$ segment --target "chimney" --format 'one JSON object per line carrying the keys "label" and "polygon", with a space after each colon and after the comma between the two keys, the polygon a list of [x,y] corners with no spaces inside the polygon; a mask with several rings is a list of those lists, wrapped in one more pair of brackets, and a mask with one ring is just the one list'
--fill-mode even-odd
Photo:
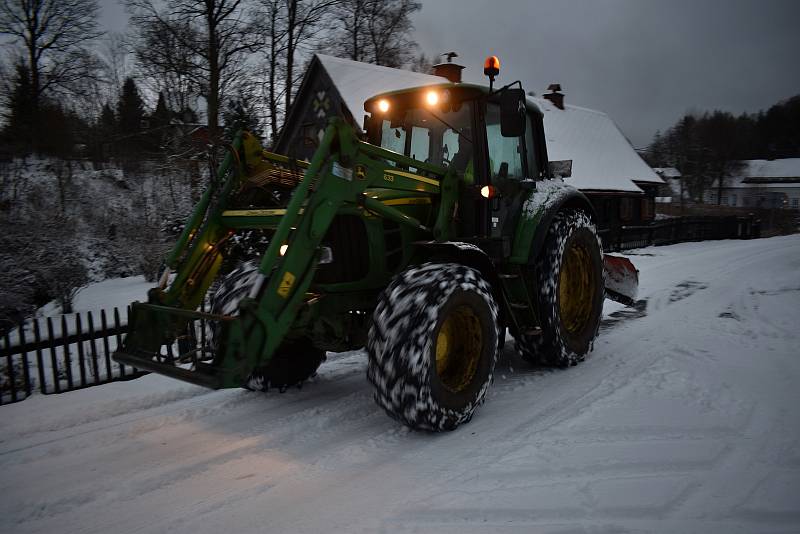
{"label": "chimney", "polygon": [[450,53],[441,54],[447,58],[447,63],[440,63],[433,66],[433,75],[444,77],[453,83],[461,83],[461,72],[465,67],[451,62],[453,57],[458,57],[458,54],[454,52],[448,52]]}
{"label": "chimney", "polygon": [[555,106],[559,109],[564,110],[564,94],[560,92],[562,87],[557,83],[553,83],[548,86],[547,90],[551,91],[551,93],[542,95],[543,97],[549,101]]}

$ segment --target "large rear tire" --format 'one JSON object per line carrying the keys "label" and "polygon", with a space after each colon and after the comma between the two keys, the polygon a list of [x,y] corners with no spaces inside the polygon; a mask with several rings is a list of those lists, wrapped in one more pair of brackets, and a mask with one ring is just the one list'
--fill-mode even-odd
{"label": "large rear tire", "polygon": [[557,215],[548,230],[543,249],[531,274],[531,287],[535,295],[542,331],[538,336],[519,335],[515,345],[523,358],[532,363],[566,367],[580,363],[591,350],[599,328],[604,296],[602,249],[594,224],[585,212],[568,208]]}
{"label": "large rear tire", "polygon": [[[315,375],[317,370],[326,357],[325,351],[314,347],[306,339],[286,340],[278,349],[267,365],[253,370],[250,376],[243,386],[248,389],[266,391],[273,387],[283,391],[292,386],[300,386],[306,380]],[[258,277],[258,266],[253,262],[248,261],[241,264],[222,279],[211,299],[211,314],[232,315],[238,312],[239,302],[249,294]],[[216,323],[213,323],[209,336],[209,344],[216,349]]]}
{"label": "large rear tire", "polygon": [[412,428],[436,431],[451,430],[470,419],[478,405],[482,403],[491,380],[498,355],[499,324],[497,307],[490,286],[475,269],[455,263],[427,263],[409,269],[398,275],[382,294],[374,313],[367,343],[368,358],[368,378],[375,387],[375,400],[390,416]]}

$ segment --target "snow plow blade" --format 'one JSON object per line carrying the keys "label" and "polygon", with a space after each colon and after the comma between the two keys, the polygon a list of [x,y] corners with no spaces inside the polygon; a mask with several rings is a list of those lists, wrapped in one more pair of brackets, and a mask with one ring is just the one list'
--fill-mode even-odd
{"label": "snow plow blade", "polygon": [[626,305],[632,305],[636,300],[638,289],[638,271],[629,259],[623,257],[610,255],[604,255],[605,287],[606,297]]}

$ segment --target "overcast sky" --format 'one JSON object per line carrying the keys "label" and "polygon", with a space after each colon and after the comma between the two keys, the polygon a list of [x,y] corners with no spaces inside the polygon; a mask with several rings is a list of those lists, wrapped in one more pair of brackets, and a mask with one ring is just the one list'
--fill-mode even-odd
{"label": "overcast sky", "polygon": [[[684,112],[720,109],[735,113],[754,112],[800,92],[800,0],[422,0],[423,9],[415,18],[415,39],[428,55],[456,50],[467,80],[482,81],[482,59],[489,54],[501,57],[499,84],[521,79],[525,88],[541,95],[552,81],[561,83],[567,103],[605,111],[612,117],[636,147],[648,144],[656,130],[669,128]],[[126,16],[116,0],[101,0],[103,24],[112,31],[124,31]]]}

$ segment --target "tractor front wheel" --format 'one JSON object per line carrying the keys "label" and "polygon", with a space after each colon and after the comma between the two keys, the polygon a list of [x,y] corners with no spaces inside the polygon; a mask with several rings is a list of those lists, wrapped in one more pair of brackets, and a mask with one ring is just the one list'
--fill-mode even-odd
{"label": "tractor front wheel", "polygon": [[[273,388],[283,391],[292,386],[300,386],[307,379],[315,375],[318,368],[326,358],[325,351],[314,347],[306,340],[285,340],[267,364],[254,370],[244,385],[246,389],[266,391]],[[259,275],[258,266],[253,262],[248,261],[241,264],[222,279],[211,300],[211,313],[219,315],[233,315],[238,312],[239,302],[249,294]],[[212,321],[207,336],[210,346],[217,350],[218,324]]]}
{"label": "tractor front wheel", "polygon": [[523,358],[533,363],[565,367],[574,365],[583,360],[592,347],[600,323],[604,294],[602,248],[598,239],[594,223],[583,211],[570,209],[559,212],[548,230],[543,249],[531,273],[530,288],[537,301],[537,308],[542,330],[539,336],[518,335],[516,346]]}
{"label": "tractor front wheel", "polygon": [[484,400],[497,361],[499,332],[498,310],[489,285],[475,269],[456,263],[428,263],[409,269],[398,275],[383,293],[375,310],[367,344],[368,357],[368,378],[375,387],[375,401],[392,417],[412,428],[436,431],[451,430],[470,419],[478,405]]}

